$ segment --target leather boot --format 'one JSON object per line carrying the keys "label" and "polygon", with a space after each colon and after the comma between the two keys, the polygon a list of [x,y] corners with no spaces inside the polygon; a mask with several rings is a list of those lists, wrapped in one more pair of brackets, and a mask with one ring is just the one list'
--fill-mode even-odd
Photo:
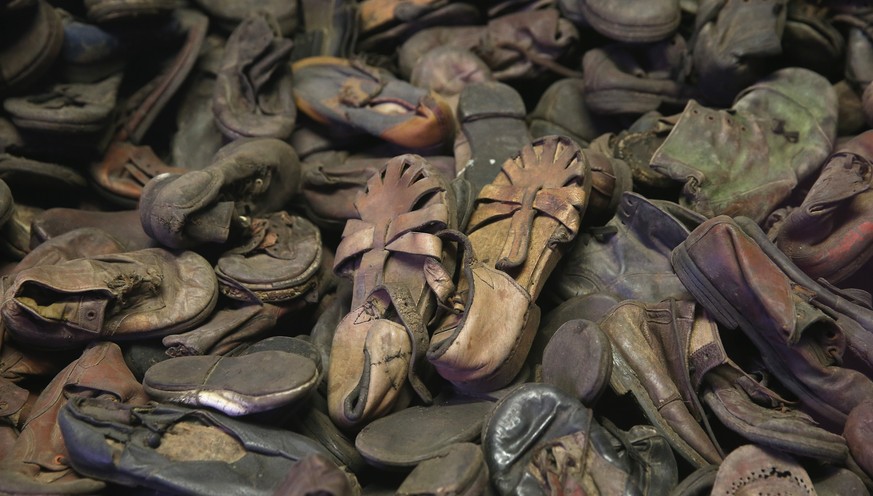
{"label": "leather boot", "polygon": [[873,381],[859,372],[840,366],[847,340],[843,327],[821,310],[809,303],[814,297],[811,291],[795,284],[742,229],[734,220],[726,216],[718,216],[703,223],[681,244],[673,251],[673,264],[678,276],[699,302],[727,329],[740,328],[759,350],[767,367],[787,389],[795,394],[803,410],[808,411],[818,421],[831,429],[840,430],[852,408],[873,395]]}
{"label": "leather boot", "polygon": [[58,414],[71,397],[106,397],[118,402],[140,405],[147,403],[148,398],[125,364],[119,347],[115,343],[101,342],[89,346],[83,353],[81,357],[70,364],[53,379],[35,402],[18,438],[0,467],[0,492],[20,494],[90,494],[104,488],[104,482],[80,477],[69,465],[66,446],[57,422]]}
{"label": "leather boot", "polygon": [[792,210],[780,225],[775,235],[776,245],[801,269],[813,278],[825,277],[830,283],[836,283],[850,276],[867,263],[873,255],[873,192],[870,187],[873,182],[873,131],[866,131],[838,148],[826,161],[820,175],[799,207]]}
{"label": "leather boot", "polygon": [[699,424],[702,414],[699,404],[685,382],[675,383],[670,370],[680,366],[680,361],[671,356],[671,350],[664,349],[656,336],[670,333],[672,327],[683,324],[689,311],[693,311],[693,304],[679,306],[670,300],[656,304],[649,304],[628,300],[614,307],[600,322],[600,327],[610,338],[613,348],[613,370],[610,382],[611,387],[619,394],[631,393],[648,418],[667,439],[677,452],[696,467],[721,462],[722,456],[712,439]]}
{"label": "leather boot", "polygon": [[604,227],[587,229],[567,255],[552,281],[551,287],[561,301],[577,296],[604,293],[622,300],[627,299],[655,302],[668,298],[691,300],[690,295],[675,275],[670,262],[670,253],[673,248],[686,239],[692,229],[705,220],[703,216],[672,202],[648,199],[636,193],[626,192],[621,195],[616,214]]}

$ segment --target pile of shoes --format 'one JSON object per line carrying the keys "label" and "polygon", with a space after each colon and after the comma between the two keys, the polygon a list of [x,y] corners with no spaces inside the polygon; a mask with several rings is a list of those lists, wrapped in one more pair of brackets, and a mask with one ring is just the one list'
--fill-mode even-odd
{"label": "pile of shoes", "polygon": [[873,38],[873,4],[849,0],[80,0],[0,0],[0,488],[0,495],[154,494],[325,495],[530,495],[867,494],[873,489]]}

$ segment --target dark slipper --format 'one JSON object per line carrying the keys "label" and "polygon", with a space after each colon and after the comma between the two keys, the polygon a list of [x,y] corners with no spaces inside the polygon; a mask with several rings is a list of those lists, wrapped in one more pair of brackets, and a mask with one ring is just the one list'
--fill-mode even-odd
{"label": "dark slipper", "polygon": [[288,62],[293,43],[280,35],[278,26],[273,18],[266,15],[254,15],[241,22],[228,39],[224,51],[223,60],[215,82],[212,108],[215,116],[215,122],[225,136],[231,140],[243,137],[267,137],[286,139],[291,135],[296,117],[296,108],[292,96],[291,72]]}

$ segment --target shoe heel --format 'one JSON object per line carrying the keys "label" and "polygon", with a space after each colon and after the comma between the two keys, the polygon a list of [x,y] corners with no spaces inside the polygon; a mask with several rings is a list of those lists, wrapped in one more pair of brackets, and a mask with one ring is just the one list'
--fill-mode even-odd
{"label": "shoe heel", "polygon": [[739,328],[739,323],[731,314],[732,307],[728,301],[722,297],[714,285],[709,282],[691,259],[684,244],[680,244],[672,251],[672,264],[675,272],[683,284],[692,294],[718,322],[732,329]]}

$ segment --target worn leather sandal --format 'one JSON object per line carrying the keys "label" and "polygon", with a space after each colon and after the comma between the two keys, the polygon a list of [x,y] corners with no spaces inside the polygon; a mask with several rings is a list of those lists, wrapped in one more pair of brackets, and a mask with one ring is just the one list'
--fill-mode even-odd
{"label": "worn leather sandal", "polygon": [[[376,157],[365,154],[361,155],[335,151],[326,151],[310,154],[302,163],[301,203],[306,213],[307,218],[324,230],[342,232],[348,219],[359,217],[354,203],[358,193],[364,190],[369,179],[380,171],[391,157]],[[454,159],[449,156],[426,156],[425,160],[448,180],[456,176]],[[463,200],[462,196],[456,191],[456,200]]]}
{"label": "worn leather sandal", "polygon": [[505,162],[501,172],[493,182],[482,189],[467,229],[467,234],[479,260],[483,263],[508,273],[536,300],[547,277],[568,245],[575,237],[580,228],[580,220],[586,209],[591,189],[591,173],[589,165],[577,145],[569,139],[561,136],[547,136],[534,141]]}
{"label": "worn leather sandal", "polygon": [[[425,266],[428,282],[448,312],[439,322],[432,336],[427,358],[441,376],[460,390],[473,392],[492,391],[507,385],[520,371],[535,336],[540,318],[540,311],[525,289],[508,274],[477,260],[470,242],[463,234],[453,231],[445,231],[437,234],[442,238],[459,242],[459,256],[464,255],[459,268],[460,276],[456,278],[437,262],[428,262]],[[494,308],[503,308],[501,318],[494,318]],[[457,288],[453,283],[454,278],[460,280]]]}
{"label": "worn leather sandal", "polygon": [[[450,302],[453,309],[438,325],[432,337],[428,358],[442,376],[461,389],[474,391],[493,390],[505,386],[520,369],[529,350],[539,322],[539,309],[535,303],[546,278],[560,258],[565,244],[573,239],[578,231],[591,189],[591,170],[577,145],[565,137],[551,136],[536,140],[504,163],[501,174],[481,191],[467,229],[471,250],[465,249],[464,274],[455,288],[445,271],[431,264],[431,284],[441,301]],[[493,308],[505,308],[507,313],[496,319],[493,315]]]}
{"label": "worn leather sandal", "polygon": [[363,424],[388,412],[394,404],[407,377],[419,396],[428,401],[430,395],[418,378],[416,368],[426,349],[428,336],[424,325],[432,318],[435,306],[425,275],[426,260],[442,261],[443,257],[442,240],[431,233],[453,226],[456,219],[454,193],[448,182],[420,156],[407,154],[390,159],[380,173],[373,176],[355,202],[360,218],[348,221],[336,253],[335,272],[353,279],[352,309],[339,324],[333,338],[328,380],[328,406],[331,417],[340,427],[349,428]]}

